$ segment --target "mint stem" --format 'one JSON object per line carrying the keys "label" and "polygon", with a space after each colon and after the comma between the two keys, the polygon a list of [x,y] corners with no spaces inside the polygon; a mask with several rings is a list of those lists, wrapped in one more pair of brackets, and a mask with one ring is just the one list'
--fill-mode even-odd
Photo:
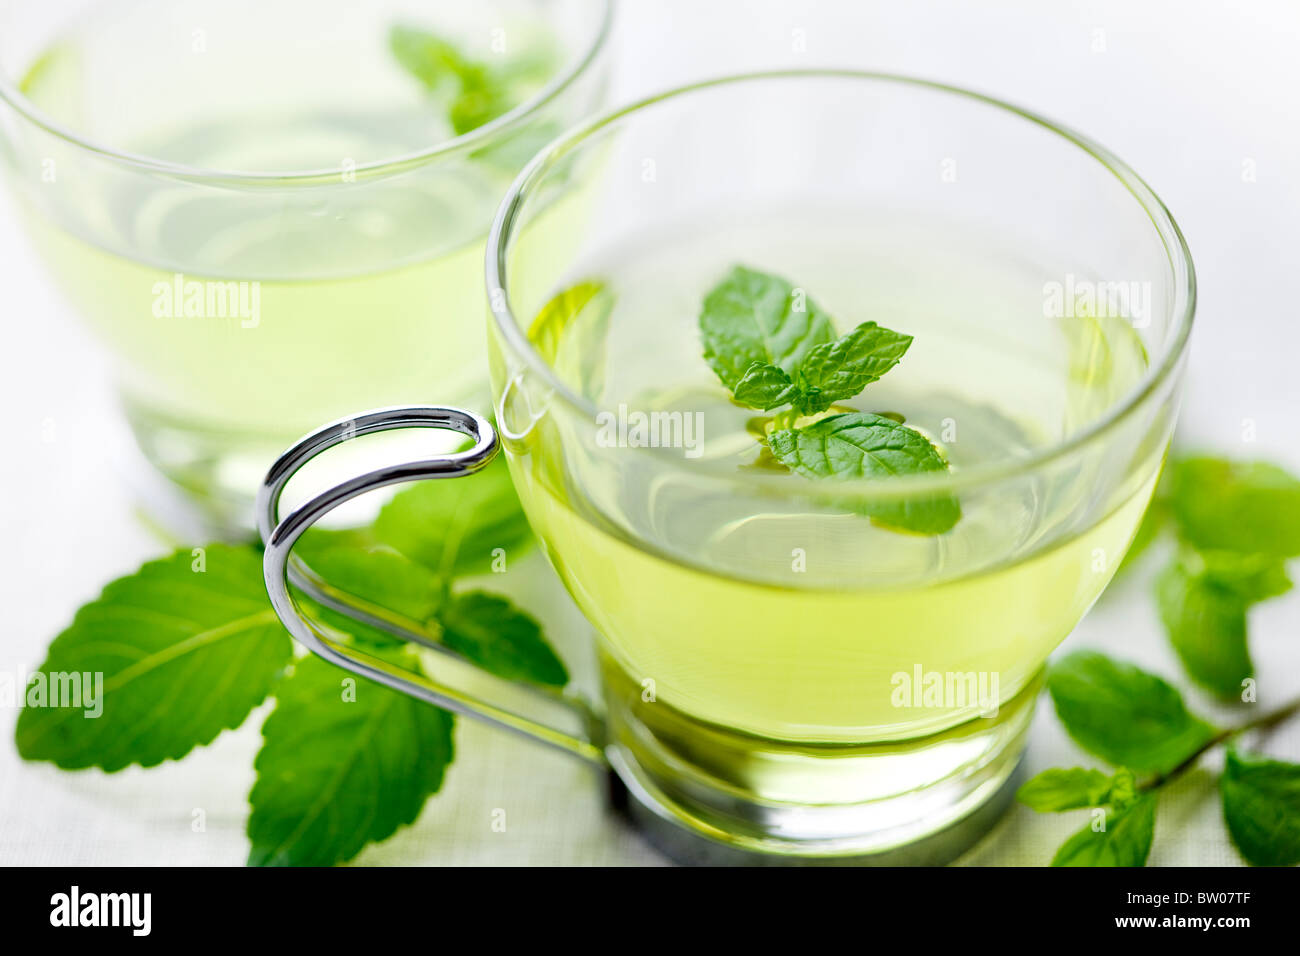
{"label": "mint stem", "polygon": [[1206,752],[1247,731],[1268,729],[1289,719],[1300,713],[1300,698],[1296,698],[1284,706],[1239,725],[1219,732],[1180,763],[1170,770],[1156,775],[1138,788],[1142,792],[1154,790],[1168,783],[1193,767]]}

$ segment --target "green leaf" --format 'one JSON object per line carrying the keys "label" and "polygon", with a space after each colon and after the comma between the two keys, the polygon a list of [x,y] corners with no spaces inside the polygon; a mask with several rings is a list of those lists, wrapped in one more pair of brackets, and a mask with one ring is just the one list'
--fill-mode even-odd
{"label": "green leaf", "polygon": [[836,401],[852,398],[895,366],[913,341],[912,337],[881,327],[874,322],[867,322],[860,325],[836,341],[820,345],[810,351],[800,364],[797,373],[800,395],[797,405],[799,411],[809,414],[826,410]]}
{"label": "green leaf", "polygon": [[[294,552],[333,589],[341,590],[351,597],[350,603],[356,604],[375,615],[436,639],[436,630],[431,633],[425,625],[442,603],[448,584],[422,565],[415,563],[388,545],[378,544],[370,529],[330,530],[314,528],[308,530],[295,545]],[[368,645],[389,646],[403,643],[402,639],[381,628],[355,620],[329,607],[307,600],[310,613],[321,622]]]}
{"label": "green leaf", "polygon": [[1120,810],[1113,809],[1106,812],[1104,830],[1095,831],[1091,822],[1066,841],[1057,852],[1050,865],[1056,867],[1140,867],[1145,865],[1153,842],[1157,804],[1157,795],[1153,792],[1141,795],[1127,808]]}
{"label": "green leaf", "polygon": [[1159,677],[1096,652],[1076,651],[1050,664],[1047,685],[1059,717],[1069,734],[1082,748],[1112,764],[1141,772],[1165,772],[1183,762],[1212,738],[1216,728],[1187,711],[1180,692]]}
{"label": "green leaf", "polygon": [[291,658],[291,641],[269,604],[263,582],[261,552],[255,548],[213,544],[201,549],[178,551],[106,586],[98,599],[79,609],[70,627],[55,638],[40,669],[48,682],[52,675],[103,675],[96,706],[103,709],[98,717],[87,716],[87,707],[47,706],[25,706],[19,717],[15,736],[19,753],[28,760],[48,760],[68,770],[96,766],[112,773],[134,763],[149,767],[168,759],[180,759],[196,746],[208,744],[224,729],[236,728],[273,688]]}
{"label": "green leaf", "polygon": [[753,364],[774,365],[790,376],[812,349],[835,338],[834,328],[830,319],[811,299],[784,279],[737,265],[705,298],[699,320],[705,359],[727,388],[732,392]]}
{"label": "green leaf", "polygon": [[469,59],[452,43],[426,30],[401,25],[392,27],[389,37],[390,50],[397,62],[429,91],[445,93],[451,97],[448,109],[448,117],[454,132],[459,136],[487,123],[508,111],[514,105],[506,82],[485,64]]}
{"label": "green leaf", "polygon": [[[587,280],[575,284],[556,294],[542,307],[529,328],[528,336],[538,352],[555,370],[566,383],[574,387],[585,397],[598,399],[604,392],[609,323],[615,299],[602,281]],[[537,150],[533,150],[514,168],[520,168]],[[503,414],[503,421],[509,421],[509,417]]]}
{"label": "green leaf", "polygon": [[1198,574],[1216,586],[1232,592],[1248,603],[1256,603],[1285,593],[1293,587],[1283,561],[1267,554],[1245,554],[1221,551],[1194,552],[1187,560],[1193,560]]}
{"label": "green leaf", "polygon": [[[774,430],[767,440],[773,456],[797,474],[810,478],[858,479],[946,471],[948,464],[924,435],[889,418],[865,412],[854,412],[829,416],[802,428]],[[892,528],[926,534],[941,534],[951,529],[961,517],[960,505],[953,496],[941,494],[893,501],[873,502],[862,509],[879,523]]]}
{"label": "green leaf", "polygon": [[531,532],[516,495],[504,460],[499,458],[477,474],[456,479],[423,481],[397,494],[381,511],[373,526],[375,538],[445,579],[490,570],[497,548],[509,559],[531,542]]}
{"label": "green leaf", "polygon": [[1249,863],[1258,866],[1295,866],[1300,863],[1300,765],[1273,760],[1261,756],[1240,753],[1230,747],[1220,782],[1225,822],[1235,844]]}
{"label": "green leaf", "polygon": [[450,648],[489,671],[507,679],[526,681],[543,686],[562,687],[569,681],[568,673],[560,659],[544,638],[539,623],[504,598],[480,592],[470,592],[453,598],[438,614],[443,628],[443,642]]}
{"label": "green leaf", "polygon": [[423,29],[400,25],[396,25],[390,29],[389,41],[390,50],[398,64],[431,91],[435,90],[455,80],[464,68],[464,61],[458,49],[447,41]]}
{"label": "green leaf", "polygon": [[338,531],[312,528],[295,545],[294,552],[332,586],[417,621],[426,620],[436,610],[442,599],[443,582],[426,567],[411,560],[389,545],[375,542],[367,529]]}
{"label": "green leaf", "polygon": [[790,403],[798,393],[798,390],[784,371],[776,366],[755,362],[736,383],[733,394],[736,401],[753,408],[768,410]]}
{"label": "green leaf", "polygon": [[[263,745],[255,761],[257,778],[249,798],[252,809],[246,829],[252,845],[248,864],[326,866],[351,859],[368,843],[382,840],[417,818],[429,796],[441,789],[447,765],[453,760],[453,715],[371,681],[356,677],[313,655],[300,660],[277,692],[277,706],[263,726]],[[401,665],[413,669],[413,658],[406,658]]]}
{"label": "green leaf", "polygon": [[1205,576],[1192,573],[1182,561],[1176,560],[1161,573],[1156,582],[1156,596],[1159,613],[1168,637],[1189,675],[1200,684],[1222,698],[1235,698],[1240,694],[1243,682],[1254,674],[1247,643],[1246,601],[1236,592],[1217,585]]}
{"label": "green leaf", "polygon": [[1171,480],[1172,506],[1184,539],[1199,548],[1266,554],[1281,557],[1300,555],[1300,481],[1281,468],[1265,462],[1241,463],[1206,457],[1193,457],[1174,462]]}
{"label": "green leaf", "polygon": [[1068,769],[1055,768],[1044,771],[1032,778],[1019,788],[1016,795],[1018,801],[1038,812],[1057,812],[1065,810],[1099,806],[1106,802],[1111,789],[1112,777],[1100,771],[1076,767]]}
{"label": "green leaf", "polygon": [[1132,771],[1124,767],[1119,767],[1110,782],[1110,791],[1107,797],[1107,801],[1116,811],[1125,809],[1137,800],[1140,794],[1136,778]]}

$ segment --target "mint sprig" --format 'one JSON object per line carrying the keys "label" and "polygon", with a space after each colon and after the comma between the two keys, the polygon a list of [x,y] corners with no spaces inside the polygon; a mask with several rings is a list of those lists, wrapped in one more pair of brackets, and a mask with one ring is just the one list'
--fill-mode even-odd
{"label": "mint sprig", "polygon": [[1293,587],[1285,565],[1288,558],[1300,553],[1300,483],[1281,467],[1265,462],[1239,462],[1199,455],[1170,460],[1135,539],[1135,547],[1120,566],[1122,570],[1135,566],[1139,555],[1163,539],[1174,539],[1173,555],[1154,581],[1157,606],[1167,636],[1192,680],[1224,700],[1241,700],[1255,674],[1249,648],[1248,613],[1257,604],[1286,593]]}
{"label": "mint sprig", "polygon": [[1198,764],[1201,757],[1219,745],[1231,745],[1220,783],[1225,821],[1233,840],[1247,861],[1256,865],[1296,865],[1300,857],[1300,765],[1238,754],[1234,742],[1247,731],[1267,729],[1300,714],[1300,700],[1223,730],[1188,711],[1179,692],[1160,677],[1094,652],[1076,652],[1050,664],[1047,683],[1060,720],[1076,744],[1117,767],[1111,775],[1089,768],[1053,768],[1040,773],[1020,787],[1016,799],[1037,812],[1059,812],[1092,807],[1093,819],[1062,845],[1051,862],[1053,866],[1143,866],[1152,846],[1159,795],[1162,789]]}
{"label": "mint sprig", "polygon": [[[1076,652],[1051,663],[1047,684],[1059,718],[1076,744],[1118,768],[1112,775],[1086,768],[1052,768],[1029,780],[1017,794],[1019,801],[1041,813],[1093,807],[1094,820],[1058,850],[1052,865],[1142,865],[1150,852],[1159,790],[1198,764],[1201,756],[1226,743],[1229,747],[1220,781],[1224,817],[1230,835],[1246,861],[1256,865],[1300,865],[1300,765],[1239,752],[1236,741],[1247,731],[1264,730],[1300,714],[1300,700],[1227,728],[1218,728],[1188,710],[1179,691],[1161,678],[1094,652]],[[1166,536],[1176,539],[1171,559],[1154,581],[1160,619],[1189,678],[1224,700],[1253,701],[1253,669],[1248,646],[1248,609],[1292,589],[1284,559],[1300,550],[1300,483],[1276,465],[1194,456],[1170,461],[1121,569],[1136,565],[1140,556]]]}
{"label": "mint sprig", "polygon": [[[24,759],[51,761],[66,770],[97,766],[107,771],[179,759],[243,720],[270,695],[278,702],[264,725],[249,819],[250,865],[326,865],[352,859],[367,843],[381,840],[415,819],[429,797],[439,790],[452,757],[452,715],[306,655],[293,661],[293,641],[280,625],[264,591],[261,548],[216,544],[177,552],[109,585],[52,644],[32,687],[52,687],[64,674],[103,673],[102,712],[96,716],[35,696],[20,714],[15,737]],[[343,531],[310,530],[294,550],[332,587],[361,597],[382,617],[429,637],[497,675],[555,689],[568,684],[568,672],[534,619],[501,595],[463,587],[464,577],[485,571],[529,545],[528,529],[501,462],[470,478],[414,486],[397,494],[371,526]],[[339,639],[418,671],[421,657],[389,633],[307,601],[308,607]]]}
{"label": "mint sprig", "polygon": [[[838,402],[852,399],[898,364],[912,343],[912,337],[866,321],[838,338],[832,318],[803,291],[781,277],[736,265],[706,296],[698,319],[705,359],[737,403],[763,411],[784,410],[775,415],[765,441],[773,459],[797,475],[821,479],[875,478],[949,470],[947,461],[926,436],[895,418],[862,411],[846,411],[824,416]],[[940,494],[894,502],[872,502],[861,507],[876,523],[894,529],[929,535],[946,533],[961,519],[960,505],[952,495]]]}

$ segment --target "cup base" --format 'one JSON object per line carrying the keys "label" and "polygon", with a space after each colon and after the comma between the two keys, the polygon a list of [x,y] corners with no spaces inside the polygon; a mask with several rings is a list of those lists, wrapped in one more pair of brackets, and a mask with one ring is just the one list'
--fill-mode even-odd
{"label": "cup base", "polygon": [[1025,776],[1022,750],[1012,759],[1009,772],[999,781],[981,788],[959,816],[925,835],[905,843],[863,851],[846,847],[819,852],[806,846],[774,840],[737,842],[681,815],[678,808],[669,809],[662,801],[663,796],[648,788],[646,779],[616,755],[612,755],[609,776],[609,799],[611,807],[627,819],[651,846],[678,865],[699,866],[940,866],[952,863],[986,837],[1006,812]]}
{"label": "cup base", "polygon": [[750,738],[696,722],[688,726],[661,703],[642,706],[607,690],[610,736],[605,755],[613,769],[612,800],[665,854],[680,862],[728,865],[836,864],[863,865],[938,865],[952,861],[985,835],[1006,808],[1016,790],[1026,737],[1042,682],[1041,673],[1033,676],[990,717],[978,717],[930,736],[848,747],[792,746]]}

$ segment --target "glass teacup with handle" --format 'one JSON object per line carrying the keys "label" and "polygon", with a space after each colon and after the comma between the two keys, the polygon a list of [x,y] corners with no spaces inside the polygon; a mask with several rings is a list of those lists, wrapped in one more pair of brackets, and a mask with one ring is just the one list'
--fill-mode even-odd
{"label": "glass teacup with handle", "polygon": [[125,411],[143,457],[172,481],[149,489],[182,504],[172,512],[182,527],[201,514],[222,533],[250,533],[252,502],[266,462],[304,431],[360,407],[421,400],[425,383],[439,380],[456,402],[482,401],[487,395],[482,330],[477,318],[484,240],[500,195],[538,148],[593,111],[604,91],[609,4],[604,0],[485,0],[471,4],[305,0],[15,0],[0,4],[0,161],[29,235],[53,279],[110,352]]}
{"label": "glass teacup with handle", "polygon": [[[1100,146],[1032,114],[967,91],[896,76],[831,71],[749,75],[700,84],[647,100],[571,132],[536,156],[506,197],[489,238],[486,267],[493,416],[439,406],[382,409],[322,429],[286,453],[267,477],[260,503],[268,585],[275,607],[298,640],[343,667],[434,703],[499,724],[613,770],[632,812],[678,859],[946,861],[986,830],[1013,790],[1044,662],[1103,590],[1133,537],[1156,482],[1174,422],[1195,296],[1191,258],[1172,218],[1140,178]],[[593,626],[603,699],[586,708],[541,695],[560,715],[537,716],[525,691],[504,685],[470,691],[442,678],[407,674],[300,615],[289,585],[437,651],[439,641],[362,612],[289,556],[296,538],[339,504],[375,487],[428,478],[469,480],[502,449],[527,516],[569,592]],[[362,474],[279,516],[280,491],[303,463],[352,436],[410,427],[454,429],[471,447]]]}

